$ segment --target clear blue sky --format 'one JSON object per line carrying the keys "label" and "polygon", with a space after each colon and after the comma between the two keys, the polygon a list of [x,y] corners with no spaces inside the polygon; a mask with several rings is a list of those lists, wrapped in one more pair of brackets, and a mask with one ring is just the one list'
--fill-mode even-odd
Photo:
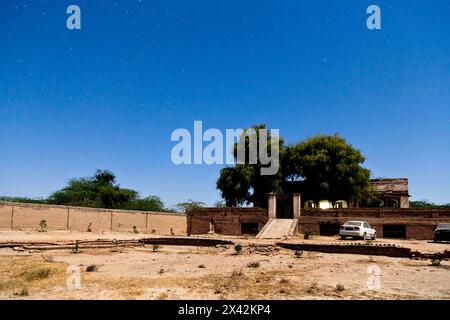
{"label": "clear blue sky", "polygon": [[[97,168],[113,170],[123,187],[136,188],[142,195],[157,194],[170,206],[190,198],[212,204],[220,198],[215,183],[221,166],[174,166],[170,160],[171,132],[178,127],[192,129],[194,120],[201,120],[206,128],[243,128],[264,122],[271,128],[278,128],[287,142],[292,143],[316,133],[340,133],[367,157],[366,165],[376,177],[409,177],[412,199],[427,199],[438,203],[450,202],[450,4],[448,0],[418,1],[406,0],[384,1],[327,0],[293,1],[220,1],[80,0],[2,1],[0,13],[0,195],[41,197],[63,187],[69,178],[92,175]],[[371,4],[380,5],[382,12],[382,31],[369,31],[366,27],[366,8]],[[71,4],[79,5],[82,12],[82,30],[70,32],[66,27],[66,7]]]}

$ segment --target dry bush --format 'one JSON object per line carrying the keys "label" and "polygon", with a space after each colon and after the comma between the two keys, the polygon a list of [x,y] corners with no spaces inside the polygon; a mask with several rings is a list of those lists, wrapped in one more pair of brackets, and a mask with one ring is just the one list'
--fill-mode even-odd
{"label": "dry bush", "polygon": [[21,296],[27,296],[29,295],[29,291],[27,287],[23,287],[19,290],[14,292],[14,295]]}
{"label": "dry bush", "polygon": [[48,267],[41,267],[33,270],[27,271],[26,270],[23,274],[22,272],[22,277],[27,281],[29,282],[39,280],[44,279],[49,277],[51,273],[51,269]]}
{"label": "dry bush", "polygon": [[315,293],[318,289],[318,286],[316,281],[315,281],[307,288],[306,292],[310,294],[311,294]]}
{"label": "dry bush", "polygon": [[244,276],[242,275],[244,274],[242,270],[243,269],[237,269],[233,270],[231,277],[233,278],[238,277]]}
{"label": "dry bush", "polygon": [[94,272],[98,271],[99,267],[97,266],[99,265],[93,264],[90,265],[86,267],[86,272]]}
{"label": "dry bush", "polygon": [[337,284],[335,290],[339,292],[341,292],[345,290],[345,287],[343,285],[339,284]]}
{"label": "dry bush", "polygon": [[254,262],[249,262],[247,265],[247,267],[252,268],[259,268],[260,266],[260,262],[258,261],[252,261]]}
{"label": "dry bush", "polygon": [[168,294],[166,293],[160,293],[156,298],[156,300],[166,300],[168,298]]}
{"label": "dry bush", "polygon": [[45,262],[54,262],[54,257],[50,255],[48,256],[43,255],[42,257]]}

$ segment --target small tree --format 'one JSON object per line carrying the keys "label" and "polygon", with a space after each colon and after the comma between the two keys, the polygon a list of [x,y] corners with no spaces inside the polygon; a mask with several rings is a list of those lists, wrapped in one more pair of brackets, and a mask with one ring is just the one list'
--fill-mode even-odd
{"label": "small tree", "polygon": [[46,220],[41,220],[39,224],[40,228],[40,232],[46,232],[47,230],[47,224]]}
{"label": "small tree", "polygon": [[182,212],[185,212],[192,209],[205,207],[206,205],[206,204],[200,201],[195,201],[191,199],[190,199],[186,202],[184,202],[176,204],[177,209]]}

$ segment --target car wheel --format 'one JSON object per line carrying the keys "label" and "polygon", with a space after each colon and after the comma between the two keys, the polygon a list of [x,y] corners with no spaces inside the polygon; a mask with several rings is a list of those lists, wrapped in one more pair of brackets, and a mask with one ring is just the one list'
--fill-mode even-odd
{"label": "car wheel", "polygon": [[346,237],[344,236],[340,236],[341,240],[345,240]]}
{"label": "car wheel", "polygon": [[377,238],[376,233],[372,236],[372,240],[376,240],[376,236]]}

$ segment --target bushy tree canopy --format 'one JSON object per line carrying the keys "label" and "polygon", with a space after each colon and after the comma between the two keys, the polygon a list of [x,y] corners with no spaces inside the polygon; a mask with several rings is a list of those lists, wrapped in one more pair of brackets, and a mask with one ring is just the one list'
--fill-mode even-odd
{"label": "bushy tree canopy", "polygon": [[[317,135],[293,145],[285,146],[282,138],[280,137],[279,151],[280,155],[280,169],[277,174],[270,176],[262,176],[259,169],[261,164],[237,164],[233,167],[227,167],[221,170],[217,183],[217,187],[221,192],[223,198],[228,206],[237,206],[252,203],[256,206],[267,207],[267,194],[271,192],[278,193],[287,191],[285,189],[288,181],[300,181],[303,189],[316,196],[314,200],[327,199],[332,200],[347,199],[357,201],[367,200],[371,197],[369,187],[370,171],[362,166],[365,160],[361,152],[347,143],[345,139],[337,135]],[[264,124],[253,127],[254,129],[265,128]]]}
{"label": "bushy tree canopy", "polygon": [[[266,145],[263,144],[257,132],[261,129],[266,129],[266,125],[257,125],[244,131],[253,129],[255,135],[252,140],[252,134],[243,137],[245,140],[245,163],[237,164],[233,167],[226,167],[221,170],[219,179],[217,181],[216,186],[221,192],[222,197],[225,201],[227,206],[239,206],[245,204],[254,203],[256,206],[265,207],[267,203],[267,194],[271,192],[281,192],[280,183],[282,177],[280,169],[275,175],[262,175],[261,169],[268,166],[261,162],[259,148],[267,148],[269,155],[272,151],[270,142],[271,138],[270,130],[267,130]],[[256,143],[255,149],[257,154],[256,163],[251,163],[249,157],[249,151],[251,142]],[[277,148],[280,153],[284,151],[284,141],[280,138]],[[235,143],[233,149],[233,155],[236,162],[238,155],[238,143]]]}
{"label": "bushy tree canopy", "polygon": [[328,199],[333,200],[346,199],[361,200],[369,195],[369,189],[370,171],[362,166],[365,160],[360,151],[354,148],[343,138],[338,135],[329,136],[323,135],[317,135],[297,144],[287,147],[285,159],[284,175],[286,179],[296,179],[300,178],[303,182],[304,189],[308,190],[310,194],[314,194],[318,197],[312,200]]}
{"label": "bushy tree canopy", "polygon": [[410,208],[421,209],[450,209],[450,203],[444,204],[436,204],[432,202],[421,200],[423,201],[410,201]]}
{"label": "bushy tree canopy", "polygon": [[112,172],[105,170],[98,170],[93,177],[78,178],[69,180],[68,185],[62,189],[54,193],[48,198],[46,202],[51,204],[77,206],[88,207],[114,209],[121,209],[150,211],[165,211],[163,202],[156,195],[141,199],[138,192],[134,190],[122,188],[116,182],[116,177]]}
{"label": "bushy tree canopy", "polygon": [[176,208],[182,212],[186,212],[188,210],[196,208],[201,208],[206,206],[206,204],[200,201],[195,201],[191,199],[190,199],[186,202],[184,202],[176,204]]}

